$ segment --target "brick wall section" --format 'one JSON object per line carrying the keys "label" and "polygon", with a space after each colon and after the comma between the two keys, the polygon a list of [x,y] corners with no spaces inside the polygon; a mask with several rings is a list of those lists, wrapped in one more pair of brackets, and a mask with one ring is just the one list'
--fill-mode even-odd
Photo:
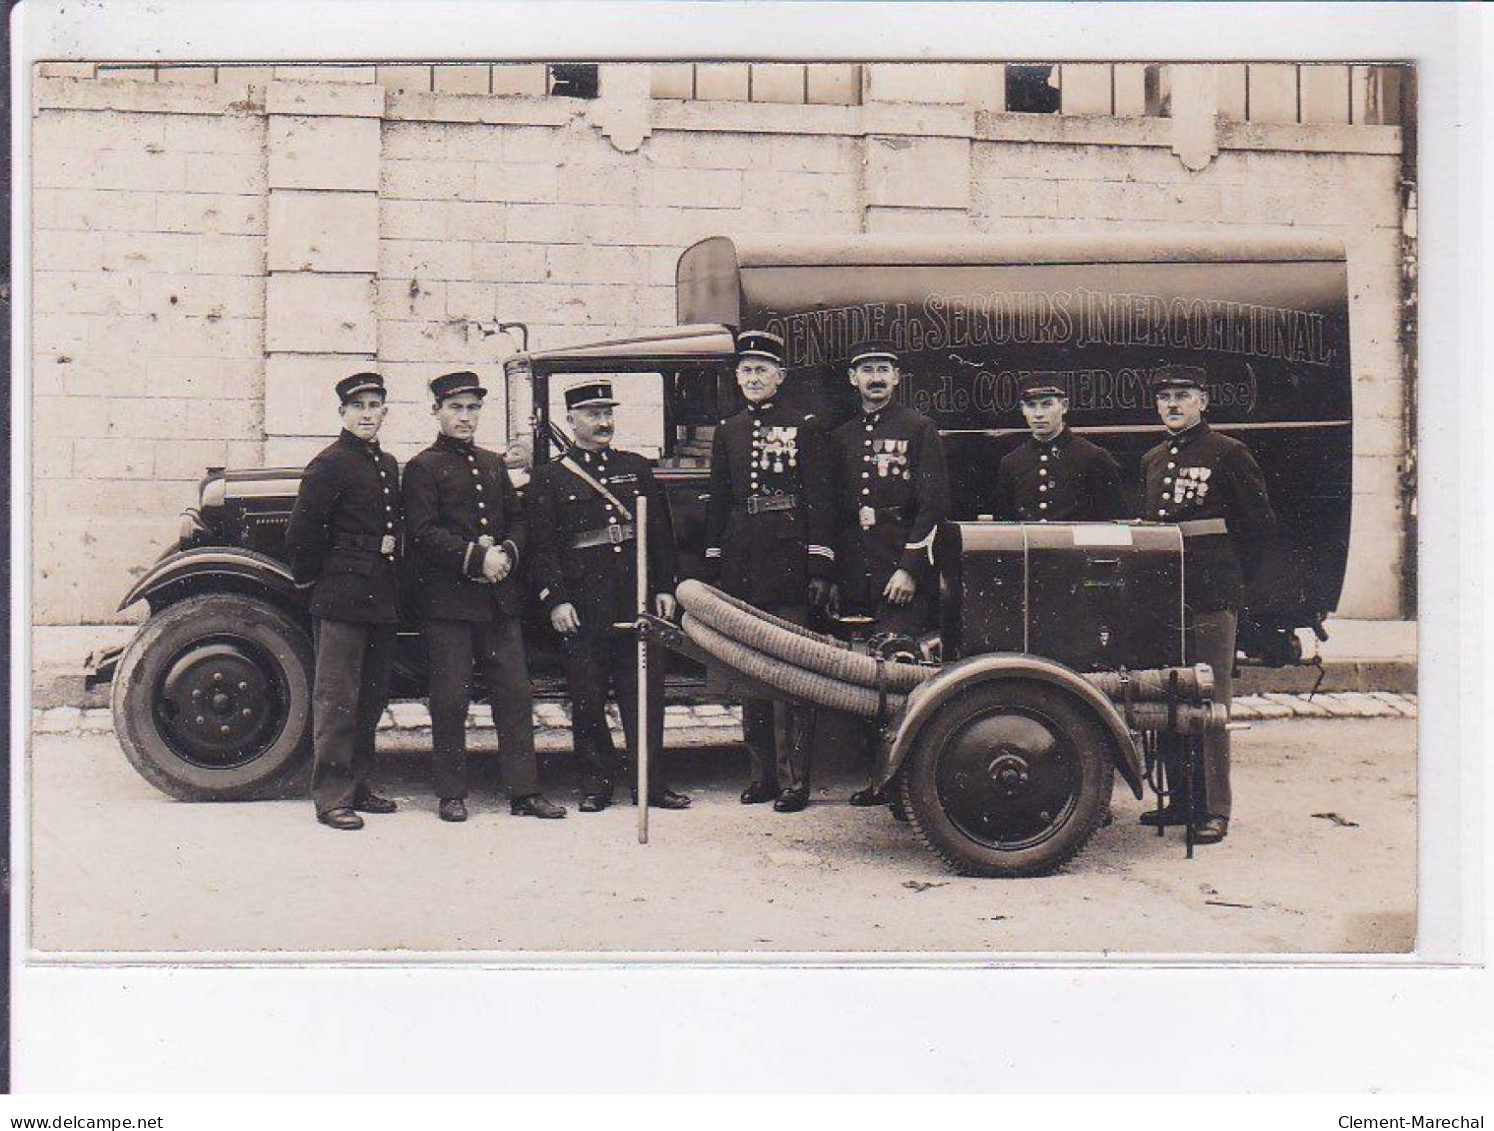
{"label": "brick wall section", "polygon": [[[605,137],[606,106],[576,100],[431,90],[402,72],[360,74],[361,93],[278,67],[258,86],[225,84],[223,67],[215,84],[64,78],[43,80],[35,123],[35,617],[40,624],[108,620],[127,581],[167,543],[204,465],[301,461],[338,428],[330,382],[375,361],[394,391],[386,441],[402,460],[430,441],[425,381],[448,368],[473,368],[503,398],[502,360],[514,347],[497,322],[524,321],[541,349],[663,328],[675,323],[673,276],[678,251],[697,238],[722,232],[1029,231],[1088,225],[1167,229],[1284,222],[1339,230],[1349,247],[1356,399],[1355,538],[1341,615],[1396,616],[1402,532],[1396,476],[1404,452],[1400,386],[1398,130],[1376,126],[1219,123],[1219,157],[1195,174],[1169,150],[1170,123],[1161,119],[993,114],[968,69],[946,68],[909,85],[910,73],[868,71],[862,106],[652,100],[646,137],[631,151]],[[495,404],[483,433],[495,447],[506,439],[504,412]],[[644,441],[655,423],[646,410],[623,422],[625,434]]]}
{"label": "brick wall section", "polygon": [[265,188],[264,119],[248,101],[248,87],[194,86],[145,112],[44,108],[33,118],[33,331],[32,402],[34,612],[41,624],[108,619],[128,583],[174,535],[181,510],[207,465],[251,465],[262,461]]}

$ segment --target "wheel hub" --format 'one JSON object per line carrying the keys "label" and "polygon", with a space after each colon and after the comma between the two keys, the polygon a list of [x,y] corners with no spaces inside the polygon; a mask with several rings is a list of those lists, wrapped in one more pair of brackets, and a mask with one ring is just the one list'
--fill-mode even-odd
{"label": "wheel hub", "polygon": [[155,702],[164,735],[181,756],[197,764],[220,768],[240,764],[258,755],[273,740],[279,718],[280,691],[268,659],[247,642],[231,640],[197,642],[185,649],[165,671]]}
{"label": "wheel hub", "polygon": [[1030,773],[1028,763],[1019,753],[1007,751],[992,759],[987,771],[988,775],[998,792],[1007,797],[1014,797],[1023,793],[1030,782]]}
{"label": "wheel hub", "polygon": [[1079,759],[1060,726],[1040,713],[1000,709],[976,714],[950,735],[938,759],[937,787],[941,805],[952,822],[968,837],[986,846],[1004,849],[1025,848],[1053,836],[1076,801],[1079,779]]}

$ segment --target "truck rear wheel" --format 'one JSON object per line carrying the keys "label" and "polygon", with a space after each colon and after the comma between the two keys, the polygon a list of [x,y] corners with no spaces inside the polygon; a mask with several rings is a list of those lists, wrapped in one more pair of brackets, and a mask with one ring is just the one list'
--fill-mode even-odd
{"label": "truck rear wheel", "polygon": [[116,731],[127,759],[145,779],[168,795],[183,800],[240,800],[258,797],[299,769],[310,753],[313,647],[306,629],[288,614],[261,600],[235,593],[190,597],[151,617],[127,648],[114,677],[111,703]]}
{"label": "truck rear wheel", "polygon": [[960,692],[943,705],[924,728],[899,775],[903,804],[924,843],[959,874],[988,877],[1045,876],[1081,852],[1108,810],[1113,776],[1113,755],[1108,736],[1088,709],[1061,689],[1030,681],[997,679]]}

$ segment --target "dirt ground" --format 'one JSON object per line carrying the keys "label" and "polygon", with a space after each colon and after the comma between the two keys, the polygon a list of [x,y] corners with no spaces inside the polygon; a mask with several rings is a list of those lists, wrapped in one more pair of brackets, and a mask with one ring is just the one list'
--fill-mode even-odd
{"label": "dirt ground", "polygon": [[315,824],[309,801],[185,805],[165,798],[133,773],[110,734],[36,737],[31,759],[31,943],[35,957],[72,952],[395,952],[638,952],[669,954],[953,952],[979,958],[1037,952],[1162,954],[1404,952],[1414,948],[1416,896],[1415,720],[1298,720],[1263,723],[1235,736],[1235,817],[1228,840],[1185,861],[1180,831],[1161,839],[1135,822],[1143,806],[1118,784],[1114,820],[1059,876],[1013,882],[951,876],[887,810],[852,810],[843,800],[862,780],[855,765],[821,767],[811,809],[793,816],[738,804],[746,763],[739,747],[668,752],[669,777],[697,799],[688,812],[653,812],[651,844],[636,843],[634,810],[625,804],[596,815],[578,814],[562,758],[550,760],[545,777],[573,811],[562,823],[513,818],[491,792],[476,792],[465,826],[438,822],[422,756],[386,757],[382,786],[402,804],[399,814],[371,818],[361,834],[337,833]]}

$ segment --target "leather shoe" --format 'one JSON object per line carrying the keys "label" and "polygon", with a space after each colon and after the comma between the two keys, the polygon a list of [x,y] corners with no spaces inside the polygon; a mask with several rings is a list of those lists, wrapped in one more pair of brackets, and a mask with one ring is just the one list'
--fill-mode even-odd
{"label": "leather shoe", "polygon": [[463,798],[442,798],[439,804],[438,814],[441,820],[458,823],[466,821],[468,816],[467,810]]}
{"label": "leather shoe", "polygon": [[609,795],[598,793],[588,793],[582,795],[579,805],[579,810],[584,813],[600,812],[610,806],[612,799]]}
{"label": "leather shoe", "polygon": [[806,808],[808,804],[808,790],[801,790],[787,789],[782,792],[772,805],[775,812],[786,813],[797,812]]}
{"label": "leather shoe", "polygon": [[[651,795],[649,799],[649,807],[670,810],[681,810],[689,807],[693,800],[687,795],[682,794],[667,787],[662,787],[658,792]],[[633,790],[632,795],[633,804],[637,805],[637,791]]]}
{"label": "leather shoe", "polygon": [[319,822],[332,828],[345,831],[354,831],[363,828],[364,823],[361,817],[350,808],[343,807],[330,810],[316,814]]}
{"label": "leather shoe", "polygon": [[1228,828],[1228,818],[1220,816],[1210,816],[1197,827],[1193,839],[1195,844],[1211,844],[1220,842],[1226,837]]}
{"label": "leather shoe", "polygon": [[740,795],[740,802],[745,805],[758,804],[776,799],[780,792],[775,784],[755,781],[749,784]]}
{"label": "leather shoe", "polygon": [[366,791],[356,796],[351,807],[356,811],[374,814],[388,814],[397,811],[398,806],[394,800],[380,796],[370,791]]}
{"label": "leather shoe", "polygon": [[1149,827],[1173,827],[1184,826],[1187,822],[1186,817],[1181,807],[1167,804],[1160,812],[1155,809],[1150,809],[1142,813],[1139,820],[1142,825]]}
{"label": "leather shoe", "polygon": [[888,799],[885,793],[870,786],[856,791],[848,799],[850,805],[857,807],[872,807],[886,804]]}
{"label": "leather shoe", "polygon": [[567,814],[564,807],[551,802],[541,794],[536,793],[511,800],[510,809],[512,815],[521,816],[527,815],[545,819],[561,819]]}

